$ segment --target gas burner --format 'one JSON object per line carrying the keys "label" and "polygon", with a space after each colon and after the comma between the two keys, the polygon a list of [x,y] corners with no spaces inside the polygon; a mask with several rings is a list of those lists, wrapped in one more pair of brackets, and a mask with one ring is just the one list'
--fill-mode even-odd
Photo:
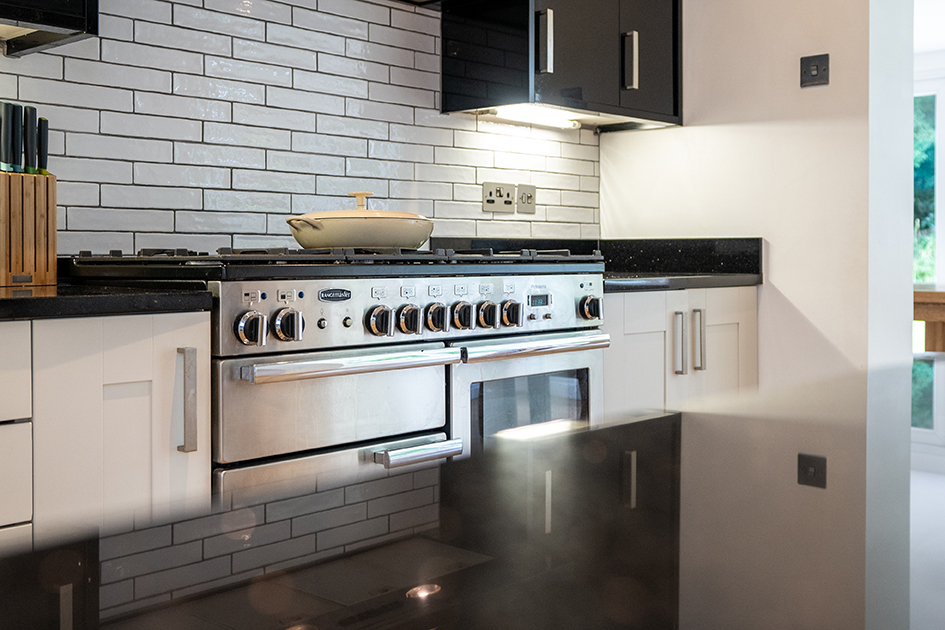
{"label": "gas burner", "polygon": [[[185,257],[208,256],[206,252],[199,253],[194,251],[183,248],[144,248],[137,251],[137,256],[142,257]],[[115,249],[109,255],[115,255]]]}

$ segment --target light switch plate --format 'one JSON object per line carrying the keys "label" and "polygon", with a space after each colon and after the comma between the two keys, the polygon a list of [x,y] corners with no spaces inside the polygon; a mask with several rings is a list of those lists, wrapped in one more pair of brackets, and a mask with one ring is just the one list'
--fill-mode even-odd
{"label": "light switch plate", "polygon": [[510,184],[491,182],[484,182],[482,186],[483,201],[481,209],[485,212],[512,213],[516,212],[516,185]]}
{"label": "light switch plate", "polygon": [[537,187],[533,185],[519,184],[516,189],[516,209],[517,213],[536,214],[536,203]]}
{"label": "light switch plate", "polygon": [[801,58],[801,68],[800,87],[805,87],[817,85],[825,85],[829,84],[829,54],[823,54],[819,55],[811,56]]}
{"label": "light switch plate", "polygon": [[826,488],[826,457],[800,453],[798,455],[798,483],[802,485],[807,485],[819,488]]}

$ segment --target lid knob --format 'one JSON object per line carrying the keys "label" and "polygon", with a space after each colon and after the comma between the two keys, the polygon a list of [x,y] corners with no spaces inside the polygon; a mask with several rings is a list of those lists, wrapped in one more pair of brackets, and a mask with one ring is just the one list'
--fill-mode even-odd
{"label": "lid knob", "polygon": [[349,192],[348,195],[356,198],[358,210],[366,210],[366,198],[373,195],[373,192]]}

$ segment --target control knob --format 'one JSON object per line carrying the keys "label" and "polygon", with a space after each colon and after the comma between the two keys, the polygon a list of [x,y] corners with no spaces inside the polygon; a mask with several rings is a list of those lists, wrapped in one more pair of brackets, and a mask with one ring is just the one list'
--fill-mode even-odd
{"label": "control knob", "polygon": [[408,304],[400,308],[398,316],[398,327],[401,332],[405,334],[414,334],[418,335],[422,333],[422,309],[418,306],[414,304]]}
{"label": "control knob", "polygon": [[268,317],[260,312],[254,310],[244,313],[235,323],[234,331],[238,339],[245,345],[266,346],[268,335]]}
{"label": "control knob", "polygon": [[295,309],[289,308],[283,308],[276,313],[273,319],[273,331],[277,338],[283,341],[303,341],[304,319],[301,312]]}
{"label": "control knob", "polygon": [[470,302],[460,301],[453,305],[452,310],[453,314],[452,321],[453,325],[459,330],[470,330],[476,327],[475,307]]}
{"label": "control knob", "polygon": [[367,312],[365,323],[366,328],[372,335],[380,337],[386,336],[391,337],[394,335],[394,318],[392,310],[388,307],[384,305],[376,305]]}
{"label": "control knob", "polygon": [[450,329],[449,309],[444,303],[434,303],[427,306],[425,318],[426,327],[432,332],[448,332]]}
{"label": "control knob", "polygon": [[503,325],[510,327],[519,327],[523,326],[524,320],[524,309],[523,305],[515,300],[509,300],[502,303],[501,310]]}
{"label": "control knob", "polygon": [[602,297],[586,296],[579,301],[579,312],[582,318],[586,320],[598,319],[602,319]]}
{"label": "control knob", "polygon": [[478,322],[480,327],[497,329],[501,326],[500,311],[500,306],[492,301],[483,301],[478,306]]}

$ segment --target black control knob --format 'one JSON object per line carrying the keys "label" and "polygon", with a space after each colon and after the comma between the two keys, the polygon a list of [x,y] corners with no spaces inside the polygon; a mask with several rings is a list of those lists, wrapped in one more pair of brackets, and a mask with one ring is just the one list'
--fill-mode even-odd
{"label": "black control knob", "polygon": [[514,300],[509,300],[502,303],[501,310],[502,325],[510,327],[519,327],[523,326],[524,320],[524,308],[522,304]]}
{"label": "black control knob", "polygon": [[[350,317],[345,317],[342,322],[342,325],[346,328],[350,328],[353,324],[353,319]],[[321,329],[325,327],[320,325]],[[320,324],[323,321],[325,320],[320,320]]]}
{"label": "black control knob", "polygon": [[400,308],[398,316],[398,327],[401,332],[405,334],[414,334],[418,335],[422,333],[422,309],[418,306],[414,304],[408,304]]}
{"label": "black control knob", "polygon": [[480,327],[498,329],[501,325],[500,306],[492,301],[483,301],[478,306],[478,322]]}
{"label": "black control knob", "polygon": [[[325,318],[321,318],[317,321],[317,325],[319,329],[323,329],[327,328],[328,323]],[[344,325],[350,328],[351,322],[350,318],[346,318],[347,324]]]}
{"label": "black control knob", "polygon": [[427,328],[432,332],[448,332],[450,328],[449,308],[444,303],[434,303],[427,306],[425,317],[425,323]]}
{"label": "black control knob", "polygon": [[291,308],[283,308],[276,313],[273,319],[273,331],[276,337],[283,341],[302,341],[303,337],[304,319],[301,312]]}
{"label": "black control knob", "polygon": [[366,315],[365,324],[367,329],[372,335],[380,337],[387,336],[392,337],[394,334],[394,318],[392,310],[388,307],[384,305],[378,305],[371,308]]}
{"label": "black control knob", "polygon": [[268,317],[257,311],[247,311],[235,322],[234,331],[238,339],[245,345],[265,346],[268,338]]}
{"label": "black control knob", "polygon": [[581,317],[586,320],[601,319],[602,317],[602,297],[586,296],[579,301],[579,312]]}
{"label": "black control knob", "polygon": [[456,329],[463,330],[468,330],[475,329],[476,325],[475,307],[470,302],[460,301],[453,305],[452,310],[452,323]]}

